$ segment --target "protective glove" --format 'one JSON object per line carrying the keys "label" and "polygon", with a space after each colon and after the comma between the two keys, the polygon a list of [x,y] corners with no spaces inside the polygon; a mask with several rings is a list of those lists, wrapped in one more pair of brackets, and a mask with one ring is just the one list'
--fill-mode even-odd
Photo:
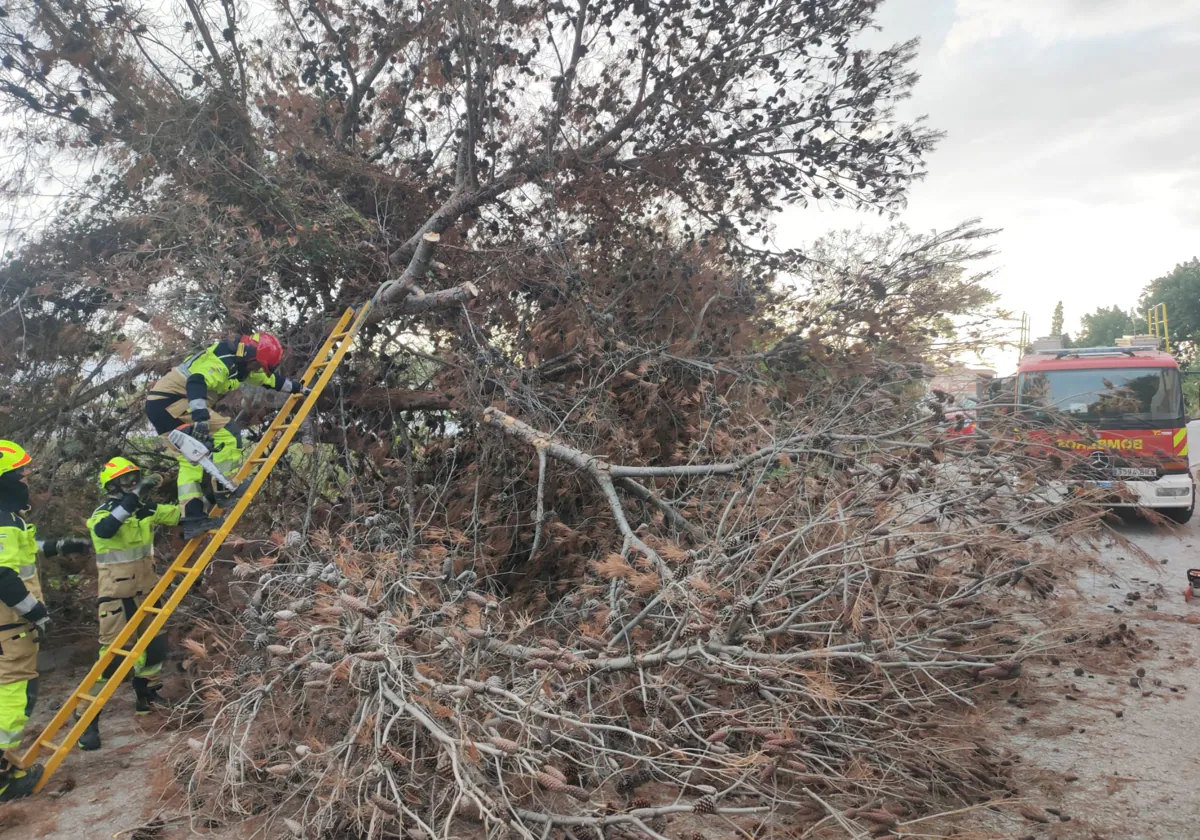
{"label": "protective glove", "polygon": [[300,381],[289,378],[286,378],[281,389],[283,393],[298,393],[306,397],[311,393],[311,389],[303,385]]}
{"label": "protective glove", "polygon": [[79,554],[88,553],[91,547],[91,540],[68,538],[57,540],[37,540],[37,548],[46,558],[69,554]]}
{"label": "protective glove", "polygon": [[[40,642],[48,634],[50,619],[45,605],[37,600],[32,607],[22,612],[22,605],[17,605],[17,610],[21,613],[25,620],[29,621],[34,627],[35,641]],[[25,603],[33,598],[29,597]]]}
{"label": "protective glove", "polygon": [[142,479],[134,490],[134,494],[141,498],[148,492],[161,486],[163,481],[162,477],[156,474],[148,474]]}
{"label": "protective glove", "polygon": [[90,539],[74,538],[67,538],[59,541],[59,551],[63,554],[85,554],[90,552],[92,548],[92,543]]}
{"label": "protective glove", "polygon": [[48,636],[52,622],[47,614],[34,623],[34,641],[39,644],[44,643]]}
{"label": "protective glove", "polygon": [[190,436],[211,449],[212,439],[209,422],[205,420],[193,422],[191,429]]}

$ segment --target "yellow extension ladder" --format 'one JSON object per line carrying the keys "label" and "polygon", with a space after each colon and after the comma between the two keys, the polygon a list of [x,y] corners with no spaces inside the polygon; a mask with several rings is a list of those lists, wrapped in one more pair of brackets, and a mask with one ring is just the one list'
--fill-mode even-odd
{"label": "yellow extension ladder", "polygon": [[1167,352],[1171,352],[1166,304],[1161,302],[1147,310],[1147,321],[1149,335],[1162,339],[1164,344],[1163,349]]}
{"label": "yellow extension ladder", "polygon": [[[300,381],[312,390],[306,398],[298,393],[289,397],[237,473],[235,484],[251,478],[247,490],[237,499],[218,530],[193,538],[188,542],[116,638],[20,760],[25,768],[33,764],[43,750],[53,750],[36,790],[41,789],[77,743],[86,728],[133,669],[135,663],[158,634],[229,535],[262,486],[337,369],[367,317],[371,302],[356,309],[350,308],[340,318]],[[121,659],[114,672],[96,695],[90,693],[115,658]],[[62,741],[53,740],[82,703],[84,708]],[[172,584],[178,584],[163,604],[158,604]]]}

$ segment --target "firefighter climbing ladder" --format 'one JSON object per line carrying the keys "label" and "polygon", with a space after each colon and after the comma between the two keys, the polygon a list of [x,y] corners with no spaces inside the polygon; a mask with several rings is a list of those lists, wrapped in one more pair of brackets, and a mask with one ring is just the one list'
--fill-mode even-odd
{"label": "firefighter climbing ladder", "polygon": [[[79,740],[81,735],[127,676],[222,545],[285,452],[354,341],[371,308],[370,302],[344,312],[303,376],[301,382],[312,390],[307,396],[291,395],[237,472],[236,484],[249,480],[247,489],[235,502],[218,530],[190,539],[121,632],[21,759],[23,766],[29,767],[44,750],[53,750],[36,790],[40,790]],[[113,675],[94,696],[91,692],[114,660],[119,660]],[[59,742],[54,740],[82,704],[78,718]],[[173,584],[175,590],[159,604]]]}

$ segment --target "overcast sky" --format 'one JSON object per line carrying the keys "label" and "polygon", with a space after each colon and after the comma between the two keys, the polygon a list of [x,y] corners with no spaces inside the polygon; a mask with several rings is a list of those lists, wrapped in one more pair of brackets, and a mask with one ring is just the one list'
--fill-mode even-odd
{"label": "overcast sky", "polygon": [[[929,161],[929,177],[915,187],[901,220],[916,230],[946,227],[978,215],[987,226],[1000,228],[994,285],[1007,309],[1030,314],[1035,335],[1048,333],[1055,301],[1063,299],[1068,332],[1077,328],[1079,316],[1100,306],[1132,306],[1146,283],[1200,253],[1200,0],[886,0],[880,12],[881,38],[889,43],[919,36],[921,80],[901,116],[928,115],[930,126],[948,133]],[[799,246],[828,229],[876,223],[869,216],[811,208],[784,214],[777,231],[778,245]],[[994,360],[1003,368],[1015,366],[1015,357]]]}

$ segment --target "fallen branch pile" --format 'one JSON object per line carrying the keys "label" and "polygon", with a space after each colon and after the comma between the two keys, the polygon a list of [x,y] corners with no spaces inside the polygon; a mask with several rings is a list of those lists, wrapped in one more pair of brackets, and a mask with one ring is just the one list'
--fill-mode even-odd
{"label": "fallen branch pile", "polygon": [[[928,418],[878,399],[895,373],[871,381],[871,398],[889,409],[856,414],[830,403],[819,428],[796,428],[760,446],[751,434],[739,455],[721,463],[647,467],[616,464],[493,407],[483,412],[481,426],[456,446],[465,461],[528,450],[536,460],[536,518],[528,554],[560,557],[555,586],[504,586],[476,556],[479,546],[437,504],[449,491],[428,485],[409,511],[373,511],[331,530],[281,534],[267,556],[238,564],[231,587],[241,639],[217,623],[191,648],[211,726],[179,759],[176,769],[196,808],[225,818],[267,814],[303,837],[760,837],[759,827],[831,827],[850,837],[885,836],[905,820],[1007,794],[1007,762],[964,717],[994,681],[1016,678],[1023,660],[1062,641],[1046,622],[1066,537],[1090,526],[1078,504],[1036,502],[1023,492],[1048,465],[1022,456],[1001,440],[956,445],[932,435]],[[570,493],[594,499],[592,520],[569,525],[547,512],[563,495],[547,487],[552,473],[571,481]],[[862,401],[865,385],[844,398]],[[613,550],[597,542],[607,530]]]}

